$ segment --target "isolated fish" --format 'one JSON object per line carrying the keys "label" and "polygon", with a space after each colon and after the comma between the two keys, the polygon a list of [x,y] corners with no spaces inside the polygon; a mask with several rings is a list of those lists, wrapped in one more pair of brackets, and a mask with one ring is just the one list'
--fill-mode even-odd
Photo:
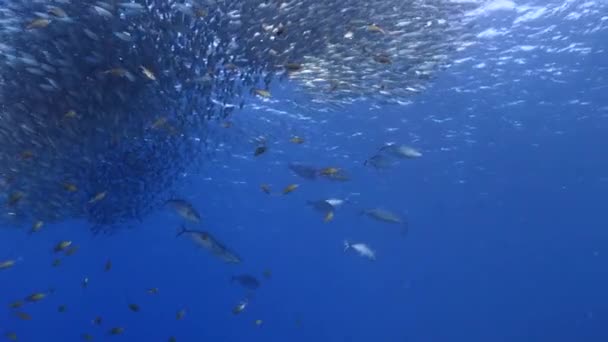
{"label": "isolated fish", "polygon": [[245,274],[234,276],[231,279],[232,282],[237,282],[242,286],[248,289],[252,290],[256,290],[260,285],[259,281],[253,276]]}
{"label": "isolated fish", "polygon": [[423,154],[416,149],[410,146],[393,144],[388,144],[379,150],[387,152],[394,156],[399,158],[412,159],[419,158]]}
{"label": "isolated fish", "polygon": [[203,231],[188,230],[183,225],[177,235],[177,236],[186,235],[192,239],[196,244],[210,251],[214,255],[218,257],[227,263],[240,263],[241,259],[216,239],[208,233]]}
{"label": "isolated fish", "polygon": [[370,260],[375,261],[376,259],[375,253],[370,247],[363,243],[351,243],[347,240],[345,240],[344,243],[344,250],[345,252],[351,249],[355,251],[360,255]]}
{"label": "isolated fish", "polygon": [[392,212],[385,209],[377,208],[367,209],[361,211],[361,213],[377,221],[392,224],[400,225],[402,228],[402,234],[407,235],[409,227],[408,222],[404,219],[397,215]]}
{"label": "isolated fish", "polygon": [[200,215],[192,205],[188,202],[184,200],[178,199],[171,199],[166,202],[166,204],[174,209],[180,216],[189,221],[196,223],[200,223],[201,219]]}

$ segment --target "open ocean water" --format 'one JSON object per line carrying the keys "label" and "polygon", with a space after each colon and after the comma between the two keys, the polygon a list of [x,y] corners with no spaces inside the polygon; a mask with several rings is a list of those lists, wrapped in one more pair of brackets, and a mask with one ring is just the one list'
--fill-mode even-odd
{"label": "open ocean water", "polygon": [[[198,223],[180,216],[170,205],[160,206],[112,233],[91,234],[91,223],[79,216],[47,223],[37,232],[29,235],[30,223],[0,229],[0,262],[12,260],[14,265],[0,268],[0,341],[226,341],[421,342],[608,341],[608,228],[606,220],[608,185],[608,5],[603,1],[499,1],[483,2],[465,14],[476,22],[471,27],[472,43],[449,52],[449,66],[435,74],[426,89],[413,94],[407,103],[395,104],[364,95],[354,103],[335,105],[312,100],[291,81],[273,83],[268,89],[272,96],[251,96],[242,109],[234,113],[230,129],[216,128],[218,143],[200,165],[181,169],[170,195],[201,215]],[[208,232],[242,261],[230,265],[180,232],[180,227]],[[386,209],[405,222],[395,225],[371,218],[369,209]],[[411,159],[386,155],[387,148],[404,145],[421,153]],[[314,168],[314,179],[298,176],[289,166],[299,163]],[[243,274],[254,277],[260,285],[253,290],[232,278]],[[315,209],[310,202],[340,198],[343,204]],[[375,254],[372,259],[358,253],[354,244],[361,243]],[[70,241],[72,246],[53,252],[60,241]],[[330,178],[334,172],[349,179],[338,181]],[[260,146],[266,149],[256,157],[253,150]],[[375,168],[369,158],[380,155]],[[41,293],[41,301],[27,297]]]}

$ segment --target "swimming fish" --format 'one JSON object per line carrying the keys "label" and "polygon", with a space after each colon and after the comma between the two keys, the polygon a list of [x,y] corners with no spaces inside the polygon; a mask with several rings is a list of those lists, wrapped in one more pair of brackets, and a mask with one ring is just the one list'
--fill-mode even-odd
{"label": "swimming fish", "polygon": [[404,219],[390,211],[384,209],[378,208],[374,208],[372,209],[364,209],[361,213],[366,215],[371,218],[377,221],[386,223],[400,225],[402,228],[402,234],[407,235],[409,227],[408,222]]}
{"label": "swimming fish", "polygon": [[198,245],[208,250],[214,255],[222,260],[227,263],[232,263],[236,264],[241,262],[241,258],[231,251],[220,242],[207,232],[203,231],[188,230],[183,225],[180,230],[177,234],[178,237],[182,235],[187,235],[193,241]]}
{"label": "swimming fish", "polygon": [[201,219],[200,215],[194,207],[188,202],[184,200],[178,199],[171,199],[166,202],[166,205],[170,206],[182,217],[188,221],[196,223],[200,223]]}
{"label": "swimming fish", "polygon": [[412,147],[404,145],[392,144],[388,144],[380,149],[380,151],[385,151],[398,158],[413,159],[421,157],[422,153],[416,149]]}
{"label": "swimming fish", "polygon": [[260,285],[259,281],[253,276],[245,274],[242,275],[234,276],[231,279],[232,282],[237,282],[242,286],[248,289],[252,290],[256,290]]}
{"label": "swimming fish", "polygon": [[370,260],[375,261],[376,259],[375,252],[369,247],[366,244],[362,243],[351,243],[347,240],[345,240],[344,243],[344,250],[345,252],[351,249],[355,251],[360,255],[369,259]]}

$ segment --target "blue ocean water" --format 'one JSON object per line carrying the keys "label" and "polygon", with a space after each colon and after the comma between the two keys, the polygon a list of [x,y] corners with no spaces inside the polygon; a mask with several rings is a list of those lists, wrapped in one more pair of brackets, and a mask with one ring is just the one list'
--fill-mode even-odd
{"label": "blue ocean water", "polygon": [[[78,341],[85,332],[102,341],[168,341],[171,335],[179,341],[608,341],[608,276],[608,237],[605,215],[608,186],[608,162],[604,150],[608,125],[606,28],[577,38],[582,45],[593,47],[594,54],[535,52],[509,51],[514,42],[498,40],[469,49],[453,58],[460,61],[438,75],[430,89],[412,98],[407,106],[385,105],[365,101],[330,112],[303,111],[297,91],[289,84],[277,84],[272,92],[276,102],[258,99],[237,114],[235,125],[246,124],[247,131],[273,135],[267,154],[252,159],[253,145],[236,138],[235,148],[219,153],[200,170],[184,174],[178,194],[201,212],[202,222],[187,227],[209,231],[244,259],[241,265],[228,265],[185,238],[175,236],[183,220],[170,210],[161,210],[115,235],[90,235],[86,222],[74,221],[45,226],[39,234],[28,235],[21,229],[0,230],[0,259],[18,259],[14,268],[0,271],[0,333],[16,332],[20,341]],[[420,159],[402,160],[387,170],[375,170],[362,163],[387,141],[412,145],[424,153]],[[339,167],[349,171],[350,182],[301,179],[286,167],[292,161],[323,167]],[[410,232],[403,238],[398,229],[359,215],[362,208],[384,207],[409,218]],[[328,223],[305,202],[332,197],[349,199]],[[7,305],[33,293],[49,291],[47,299],[19,308],[33,317],[21,321]],[[375,262],[344,251],[343,240],[366,243],[377,253]],[[62,240],[71,240],[80,248],[73,256],[61,256],[61,264],[53,268],[53,245]],[[260,288],[252,292],[231,281],[232,276],[251,273],[261,281]],[[526,63],[496,64],[500,56],[491,56],[492,46],[524,59]],[[556,25],[577,32],[585,24],[561,22],[555,17],[533,23],[541,28]],[[552,44],[543,36],[527,41],[532,47]],[[248,306],[238,316],[232,313],[233,307],[248,298]],[[290,144],[287,139],[295,133],[306,139],[302,145]],[[125,327],[124,335],[112,337],[108,331],[113,327]],[[279,195],[288,184],[300,184],[292,194]],[[273,195],[260,192],[259,184],[270,184]],[[510,37],[526,34],[525,28],[514,27]],[[559,68],[563,74],[544,75],[547,68]],[[314,120],[299,119],[290,114],[314,115]],[[128,306],[135,302],[142,310],[133,313]],[[91,322],[98,316],[104,318],[100,327]],[[489,17],[490,27],[503,16]],[[157,295],[146,293],[151,287],[160,289]],[[186,310],[182,320],[175,319],[180,310]],[[81,285],[84,278],[90,279],[86,289]],[[103,269],[109,259],[113,269]]]}

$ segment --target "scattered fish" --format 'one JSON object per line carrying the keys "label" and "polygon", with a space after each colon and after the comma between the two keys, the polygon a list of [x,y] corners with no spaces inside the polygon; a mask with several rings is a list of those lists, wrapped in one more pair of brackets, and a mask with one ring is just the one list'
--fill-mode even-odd
{"label": "scattered fish", "polygon": [[5,270],[13,267],[16,263],[16,261],[14,260],[7,260],[0,262],[0,270]]}
{"label": "scattered fish", "polygon": [[177,235],[177,236],[186,235],[199,246],[204,248],[211,252],[214,255],[222,260],[227,263],[241,263],[241,258],[231,251],[220,242],[212,236],[207,232],[202,231],[188,230],[183,225]]}
{"label": "scattered fish", "polygon": [[361,212],[374,220],[381,222],[392,224],[400,225],[402,228],[402,234],[407,235],[409,228],[408,222],[404,219],[392,212],[385,209],[379,208],[375,208],[371,209],[366,209]]}
{"label": "scattered fish", "polygon": [[298,188],[299,188],[299,184],[291,184],[284,188],[283,193],[285,195],[286,195],[294,191]]}
{"label": "scattered fish", "polygon": [[231,279],[232,282],[237,282],[242,286],[250,290],[257,290],[260,285],[259,281],[253,276],[245,274],[242,275],[234,276]]}
{"label": "scattered fish", "polygon": [[68,240],[64,240],[57,243],[54,248],[54,252],[59,253],[57,252],[62,252],[66,250],[72,245],[72,241]]}
{"label": "scattered fish", "polygon": [[248,300],[244,300],[240,302],[233,308],[232,313],[235,315],[237,315],[241,313],[245,310],[248,305]]}
{"label": "scattered fish", "polygon": [[363,243],[351,243],[345,239],[344,244],[344,250],[345,252],[351,249],[355,251],[360,255],[374,261],[376,260],[375,252],[365,244]]}

